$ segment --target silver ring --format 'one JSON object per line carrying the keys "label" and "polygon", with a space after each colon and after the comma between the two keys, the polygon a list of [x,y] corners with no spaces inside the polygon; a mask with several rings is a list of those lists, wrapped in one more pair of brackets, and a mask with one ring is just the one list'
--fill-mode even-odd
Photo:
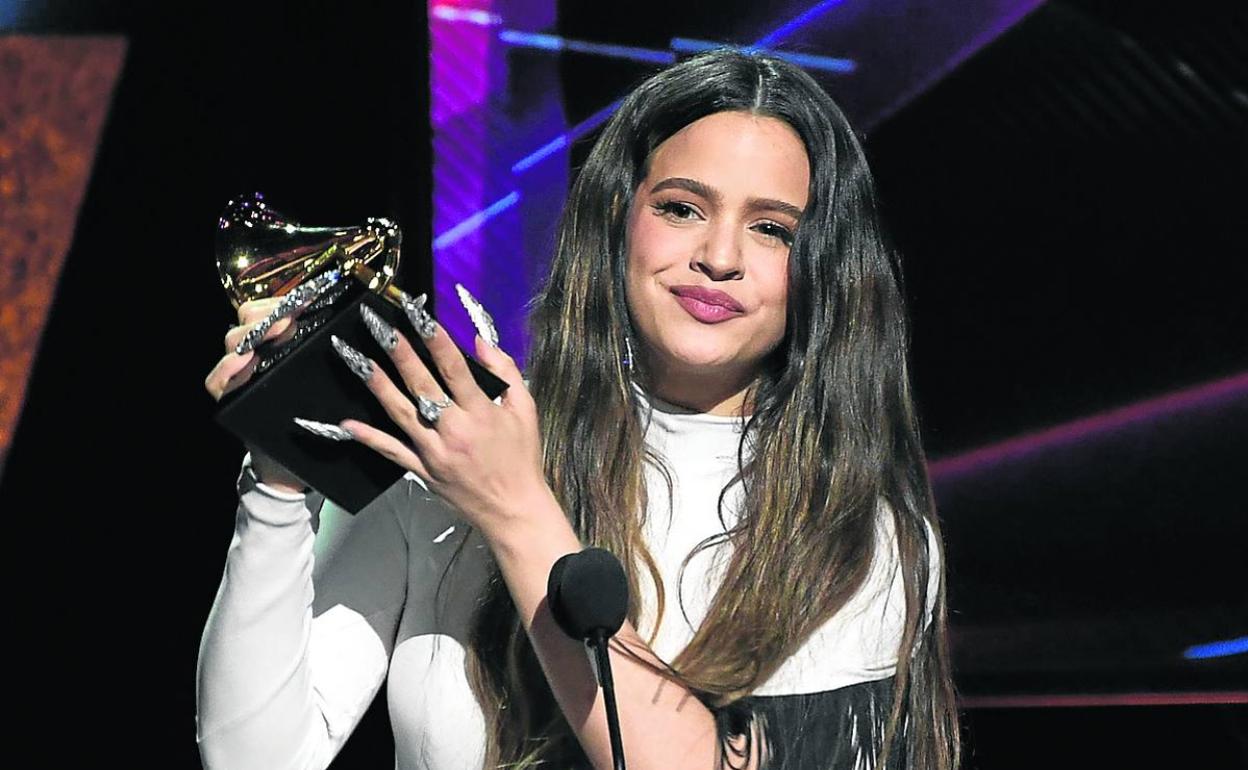
{"label": "silver ring", "polygon": [[420,395],[416,395],[416,403],[419,414],[427,421],[432,424],[436,424],[444,410],[452,405],[452,401],[448,398],[438,402]]}

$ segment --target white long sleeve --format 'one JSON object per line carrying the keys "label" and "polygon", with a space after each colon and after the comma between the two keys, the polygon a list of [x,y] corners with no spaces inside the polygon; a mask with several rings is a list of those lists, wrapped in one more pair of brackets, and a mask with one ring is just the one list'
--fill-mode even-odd
{"label": "white long sleeve", "polygon": [[373,505],[354,518],[329,503],[319,506],[320,524],[314,533],[314,496],[280,493],[260,483],[246,466],[239,480],[240,503],[222,582],[204,631],[199,655],[197,734],[202,759],[206,768],[324,768],[333,759],[375,695],[385,677],[407,586],[407,544],[393,505]]}

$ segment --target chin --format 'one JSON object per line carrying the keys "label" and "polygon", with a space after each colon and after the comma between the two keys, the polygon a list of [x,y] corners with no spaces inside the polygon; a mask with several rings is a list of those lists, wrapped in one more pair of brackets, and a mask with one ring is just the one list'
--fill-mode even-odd
{"label": "chin", "polygon": [[668,347],[663,352],[663,356],[671,366],[690,369],[713,369],[736,365],[739,359],[739,350],[719,344],[710,344],[710,341],[686,341]]}

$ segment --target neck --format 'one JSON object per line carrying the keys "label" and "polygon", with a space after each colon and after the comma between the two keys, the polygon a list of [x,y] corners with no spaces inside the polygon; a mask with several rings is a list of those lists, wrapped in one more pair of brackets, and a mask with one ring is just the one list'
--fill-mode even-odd
{"label": "neck", "polygon": [[720,374],[705,375],[655,372],[648,385],[649,392],[663,401],[701,413],[723,416],[749,415],[752,411],[749,391],[756,377],[727,377]]}

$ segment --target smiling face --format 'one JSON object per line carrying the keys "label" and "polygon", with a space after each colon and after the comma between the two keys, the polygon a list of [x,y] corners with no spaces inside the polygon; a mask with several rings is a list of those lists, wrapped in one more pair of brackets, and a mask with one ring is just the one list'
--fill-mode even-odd
{"label": "smiling face", "polygon": [[712,396],[710,390],[738,392],[753,382],[765,357],[779,344],[785,333],[789,250],[798,221],[808,201],[809,165],[804,145],[794,130],[778,119],[741,112],[721,112],[697,120],[670,137],[651,154],[646,177],[635,192],[627,225],[627,302],[656,391],[663,398],[699,408],[722,403],[725,392]]}

